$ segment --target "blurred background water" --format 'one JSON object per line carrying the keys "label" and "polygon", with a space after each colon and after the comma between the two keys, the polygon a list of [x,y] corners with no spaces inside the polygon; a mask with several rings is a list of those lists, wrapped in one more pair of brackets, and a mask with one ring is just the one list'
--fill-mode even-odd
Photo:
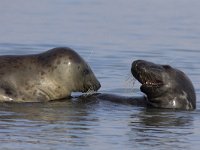
{"label": "blurred background water", "polygon": [[74,101],[57,102],[44,104],[15,104],[9,105],[5,104],[0,107],[0,149],[41,149],[45,150],[56,149],[78,149],[96,150],[113,149],[117,150],[126,149],[148,149],[150,148],[162,150],[169,149],[191,149],[195,150],[199,149],[200,131],[200,106],[199,102],[200,90],[200,58],[200,2],[196,0],[113,0],[21,0],[14,1],[9,0],[1,0],[0,9],[0,55],[11,54],[29,54],[42,52],[55,47],[66,46],[73,48],[89,63],[102,85],[100,92],[113,93],[127,96],[142,95],[139,89],[139,83],[134,80],[130,72],[131,62],[137,59],[143,59],[157,63],[165,64],[169,64],[185,72],[190,78],[194,84],[197,96],[197,109],[194,111],[175,111],[154,109],[150,109],[106,102],[98,102],[92,101],[81,102],[75,99]]}

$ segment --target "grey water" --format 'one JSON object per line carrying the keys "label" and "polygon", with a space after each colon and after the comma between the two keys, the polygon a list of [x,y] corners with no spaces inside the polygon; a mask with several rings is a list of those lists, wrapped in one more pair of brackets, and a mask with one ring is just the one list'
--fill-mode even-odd
{"label": "grey water", "polygon": [[14,55],[38,53],[56,47],[66,46],[75,49],[89,64],[100,82],[102,86],[99,92],[106,93],[112,93],[127,96],[143,95],[139,90],[140,84],[134,80],[131,74],[130,69],[132,61],[138,59],[142,59],[162,64],[168,64],[181,70],[187,74],[194,84],[197,97],[197,109],[193,111],[179,111],[156,109],[150,109],[102,101],[80,101],[77,99],[47,103],[6,104],[0,105],[0,149],[5,150],[39,149],[46,150],[56,149],[89,150],[102,150],[113,149],[117,150],[126,149],[149,150],[149,148],[161,150],[176,149],[176,150],[189,149],[195,150],[199,149],[200,133],[200,49],[200,1],[196,0],[100,0],[20,0],[13,1],[8,0],[0,0],[0,55],[16,54]]}

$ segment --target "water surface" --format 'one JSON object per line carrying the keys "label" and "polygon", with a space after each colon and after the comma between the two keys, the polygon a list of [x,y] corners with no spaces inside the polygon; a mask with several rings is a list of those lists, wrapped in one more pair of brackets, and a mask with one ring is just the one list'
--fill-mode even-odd
{"label": "water surface", "polygon": [[117,0],[87,0],[83,1],[79,0],[45,0],[41,1],[37,0],[32,1],[20,0],[14,2],[10,0],[1,1],[0,10],[0,55],[11,54],[29,54],[42,52],[51,48],[62,46],[67,46],[76,50],[91,66],[102,86],[99,92],[113,93],[127,96],[142,95],[139,89],[139,83],[134,81],[130,73],[130,69],[132,61],[138,59],[143,59],[157,63],[165,64],[169,64],[184,71],[190,78],[194,84],[197,96],[197,109],[194,111],[176,111],[145,108],[99,101],[82,101],[75,99],[44,104],[37,103],[19,104],[4,104],[0,106],[0,149],[41,149],[45,150],[56,149],[71,149],[78,150],[82,149],[93,150],[114,149],[118,150],[125,149],[149,149],[149,147],[161,150],[176,149],[199,149],[200,131],[200,112],[199,108],[200,82],[200,41],[200,2],[196,0],[153,0],[149,1],[145,0],[127,0],[123,1]]}

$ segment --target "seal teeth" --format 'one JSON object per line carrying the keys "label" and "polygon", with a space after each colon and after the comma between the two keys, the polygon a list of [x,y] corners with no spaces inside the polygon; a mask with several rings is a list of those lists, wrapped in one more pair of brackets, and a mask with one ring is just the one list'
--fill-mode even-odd
{"label": "seal teeth", "polygon": [[148,85],[156,85],[156,83],[148,81],[145,81],[145,84]]}

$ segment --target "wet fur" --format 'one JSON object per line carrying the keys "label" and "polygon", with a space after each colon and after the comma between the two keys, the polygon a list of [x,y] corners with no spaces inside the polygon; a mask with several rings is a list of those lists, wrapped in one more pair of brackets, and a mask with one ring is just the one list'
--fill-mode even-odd
{"label": "wet fur", "polygon": [[0,56],[0,101],[3,102],[3,101],[28,102],[48,101],[52,100],[61,99],[70,96],[71,92],[76,91],[85,92],[91,89],[96,90],[100,88],[100,84],[94,75],[92,71],[85,61],[73,50],[69,48],[55,48],[39,54],[27,55],[12,55]]}

